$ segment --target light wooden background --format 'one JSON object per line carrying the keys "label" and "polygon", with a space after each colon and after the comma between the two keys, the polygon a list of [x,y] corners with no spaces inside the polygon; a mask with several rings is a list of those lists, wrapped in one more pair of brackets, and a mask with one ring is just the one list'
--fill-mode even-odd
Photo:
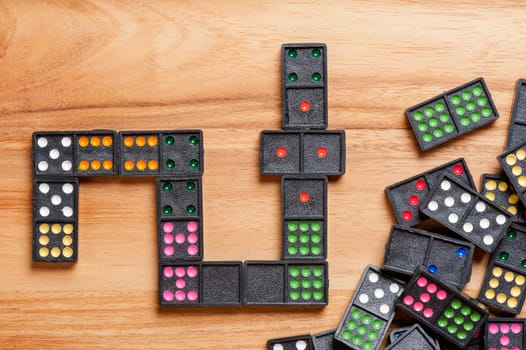
{"label": "light wooden background", "polygon": [[[388,232],[394,219],[383,192],[387,185],[457,157],[466,157],[478,185],[481,173],[498,171],[497,155],[503,152],[516,80],[526,74],[526,9],[512,1],[433,1],[426,4],[413,1],[297,1],[288,5],[275,2],[214,1],[207,4],[187,1],[4,1],[0,1],[0,232],[0,348],[139,349],[263,349],[268,338],[321,331],[337,325],[366,263],[381,264]],[[259,177],[259,131],[281,128],[279,52],[282,42],[314,42],[328,44],[329,100],[329,129],[345,129],[347,136],[347,174],[329,185],[329,229],[330,305],[321,311],[295,308],[158,309],[157,300],[157,265],[154,178],[81,178],[79,262],[71,268],[53,265],[38,266],[31,263],[31,132],[38,130],[80,130],[103,128],[119,130],[202,128],[205,136],[204,215],[206,260],[280,259],[280,179]],[[479,76],[485,77],[501,116],[498,122],[429,152],[420,153],[403,114],[405,108]],[[488,258],[478,253],[472,279],[464,291],[473,296],[478,293]]]}

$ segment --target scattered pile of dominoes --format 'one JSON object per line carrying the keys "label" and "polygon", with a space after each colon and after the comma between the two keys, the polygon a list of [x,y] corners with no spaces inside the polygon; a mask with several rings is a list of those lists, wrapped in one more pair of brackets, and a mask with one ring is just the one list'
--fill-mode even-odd
{"label": "scattered pile of dominoes", "polygon": [[[526,293],[526,229],[525,225],[526,185],[526,80],[520,80],[517,87],[512,120],[509,131],[506,152],[498,157],[504,174],[483,174],[481,193],[478,193],[469,169],[463,158],[456,159],[387,187],[386,193],[398,223],[392,226],[386,246],[382,270],[372,265],[367,266],[337,329],[316,334],[268,340],[269,350],[340,349],[373,350],[381,348],[396,310],[415,320],[416,324],[390,331],[388,350],[405,350],[464,349],[517,350],[526,349],[526,320],[513,318],[489,318],[489,310],[498,315],[518,315],[522,309]],[[420,147],[424,152],[454,138],[496,120],[498,115],[485,81],[478,78],[408,109],[406,115]],[[475,247],[492,254],[485,279],[477,299],[472,299],[459,291],[470,279]],[[429,217],[444,227],[442,234],[414,228]],[[456,234],[458,238],[451,238],[451,233]]]}

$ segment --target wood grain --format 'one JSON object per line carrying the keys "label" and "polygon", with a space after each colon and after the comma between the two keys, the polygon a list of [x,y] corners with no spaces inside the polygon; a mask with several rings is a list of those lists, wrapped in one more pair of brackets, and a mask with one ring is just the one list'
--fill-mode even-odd
{"label": "wood grain", "polygon": [[[366,263],[381,264],[388,231],[394,220],[383,191],[387,185],[457,157],[465,157],[478,183],[481,173],[498,171],[497,155],[503,152],[515,82],[525,72],[526,9],[515,1],[395,1],[251,2],[215,1],[208,4],[188,1],[4,1],[0,1],[0,185],[3,193],[0,203],[0,348],[7,349],[65,348],[70,349],[263,349],[268,338],[321,331],[337,326]],[[281,128],[279,47],[283,42],[327,42],[329,81],[329,128],[347,131],[347,174],[329,185],[329,219],[330,305],[321,311],[296,308],[250,308],[162,310],[157,306],[155,188],[153,179],[81,179],[79,261],[74,267],[32,265],[31,261],[31,133],[38,130],[80,130],[102,128],[118,130],[203,128],[206,159],[204,194],[206,260],[278,259],[280,255],[280,213],[279,180],[259,177],[259,130]],[[403,115],[404,108],[479,76],[485,77],[501,116],[498,122],[424,154],[420,152]],[[466,293],[475,296],[481,284],[488,257],[479,254]]]}

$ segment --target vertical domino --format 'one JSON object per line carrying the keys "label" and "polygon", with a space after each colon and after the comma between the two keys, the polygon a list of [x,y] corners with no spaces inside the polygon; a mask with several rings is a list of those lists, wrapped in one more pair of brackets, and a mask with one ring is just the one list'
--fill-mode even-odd
{"label": "vertical domino", "polygon": [[161,262],[159,272],[159,302],[161,306],[236,306],[241,304],[242,296],[242,264],[239,262],[190,262],[176,261],[174,262]]}
{"label": "vertical domino", "polygon": [[442,94],[407,109],[406,116],[409,122],[420,147],[424,151],[431,149],[447,141],[497,120],[499,116],[485,82],[483,78],[478,78]]}
{"label": "vertical domino", "polygon": [[506,210],[513,215],[513,222],[526,223],[525,213],[526,214],[524,206],[508,180],[502,176],[490,174],[482,174],[481,194],[487,199],[493,202],[500,207]]}
{"label": "vertical domino", "polygon": [[283,129],[325,129],[328,123],[327,112],[327,49],[325,44],[284,44],[281,51],[282,61],[282,94],[283,116],[282,125]]}
{"label": "vertical domino", "polygon": [[445,281],[461,289],[470,280],[474,249],[473,244],[467,242],[454,239],[434,233],[402,226],[398,225],[393,225],[390,234],[389,239],[386,245],[383,266],[384,270],[408,276],[412,276],[417,269],[424,266],[428,271]]}
{"label": "vertical domino", "polygon": [[416,319],[419,323],[433,331],[436,335],[458,347],[465,348],[481,329],[488,316],[488,312],[471,299],[424,270],[416,272],[397,302],[397,307]]}
{"label": "vertical domino", "polygon": [[514,103],[512,113],[511,120],[509,126],[506,145],[506,150],[514,149],[518,146],[526,142],[526,79],[519,79],[516,86]]}
{"label": "vertical domino", "polygon": [[159,236],[158,237],[159,257],[161,261],[177,259],[180,260],[201,260],[203,256],[202,199],[201,177],[178,178],[166,177],[157,178],[157,186],[158,200],[157,204]]}
{"label": "vertical domino", "polygon": [[350,349],[361,350],[368,350],[379,349],[395,314],[395,303],[398,297],[403,292],[403,285],[398,281],[385,275],[375,266],[369,265],[365,270],[354,294],[341,322],[338,327],[335,334],[335,339],[342,343]]}
{"label": "vertical domino", "polygon": [[497,157],[503,170],[514,190],[521,200],[522,204],[526,206],[526,173],[525,169],[526,167],[526,143],[520,145],[515,148],[504,153]]}
{"label": "vertical domino", "polygon": [[519,314],[524,303],[526,292],[526,230],[520,225],[513,224],[507,231],[505,236],[495,250],[490,260],[487,273],[480,291],[478,299],[483,303],[489,306],[492,311],[496,313],[512,314],[513,315]]}
{"label": "vertical domino", "polygon": [[421,204],[420,209],[422,213],[430,217],[445,226],[483,250],[487,252],[493,252],[493,251],[511,223],[511,214],[497,206],[492,202],[487,200],[481,195],[452,177],[448,175],[444,175],[438,182],[431,192],[426,201]]}
{"label": "vertical domino", "polygon": [[387,197],[393,209],[396,219],[400,225],[413,226],[428,218],[419,212],[419,205],[426,200],[431,188],[435,185],[440,177],[445,174],[449,174],[475,190],[475,185],[469,169],[464,159],[459,158],[409,178],[387,187],[385,190]]}
{"label": "vertical domino", "polygon": [[282,259],[300,259],[304,258],[315,259],[325,259],[327,250],[327,177],[292,177],[286,176],[282,178],[282,213],[283,217],[282,254]]}
{"label": "vertical domino", "polygon": [[73,262],[77,261],[78,215],[78,178],[38,178],[34,179],[33,201],[33,261],[41,262]]}

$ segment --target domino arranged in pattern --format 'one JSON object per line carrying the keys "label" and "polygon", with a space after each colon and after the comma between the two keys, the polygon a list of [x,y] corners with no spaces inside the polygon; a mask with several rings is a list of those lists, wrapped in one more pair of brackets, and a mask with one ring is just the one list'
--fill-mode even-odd
{"label": "domino arranged in pattern", "polygon": [[516,86],[514,103],[510,122],[508,132],[506,146],[506,150],[514,149],[518,146],[526,142],[526,79],[519,79]]}
{"label": "domino arranged in pattern", "polygon": [[473,189],[475,189],[475,185],[468,166],[463,158],[458,158],[422,173],[401,181],[386,188],[385,192],[392,207],[397,221],[400,225],[413,226],[428,218],[419,212],[419,206],[421,202],[425,201],[430,192],[430,189],[435,186],[440,177],[445,174],[450,174]]}
{"label": "domino arranged in pattern", "polygon": [[399,281],[387,276],[379,269],[372,265],[368,265],[364,272],[354,295],[335,333],[335,339],[342,343],[351,349],[362,350],[368,350],[379,349],[395,314],[395,305],[396,301],[403,290],[403,284]]}
{"label": "domino arranged in pattern", "polygon": [[490,350],[502,350],[506,349],[513,350],[524,350],[526,347],[526,340],[525,333],[526,319],[522,318],[491,318],[487,321],[485,336],[485,349]]}
{"label": "domino arranged in pattern", "polygon": [[88,131],[84,132],[35,132],[33,135],[33,152],[34,176],[104,176],[117,175],[116,164],[118,163],[115,148],[116,133],[113,131]]}
{"label": "domino arranged in pattern", "polygon": [[479,294],[478,300],[490,307],[493,312],[498,313],[511,314],[515,315],[520,313],[525,300],[526,290],[526,231],[522,225],[512,224],[491,257],[486,276]]}
{"label": "domino arranged in pattern", "polygon": [[447,141],[497,120],[499,116],[486,84],[483,78],[478,78],[440,95],[423,102],[406,110],[406,115],[420,147],[424,151],[431,149]]}
{"label": "domino arranged in pattern", "polygon": [[383,266],[384,270],[408,276],[412,276],[418,268],[423,267],[429,272],[435,275],[442,280],[455,286],[461,288],[470,280],[473,257],[475,248],[473,244],[463,241],[453,239],[449,237],[426,231],[406,227],[398,225],[393,225],[391,230],[389,239],[386,246]]}
{"label": "domino arranged in pattern", "polygon": [[487,200],[481,195],[452,177],[448,175],[444,175],[438,182],[424,203],[422,203],[420,208],[423,213],[445,226],[483,250],[487,252],[492,252],[504,235],[511,222],[511,214],[497,206],[492,202]]}
{"label": "domino arranged in pattern", "polygon": [[316,43],[318,44],[283,44],[281,50],[282,72],[282,125],[283,129],[325,129],[328,123],[327,92],[327,48],[325,44]]}
{"label": "domino arranged in pattern", "polygon": [[245,295],[244,304],[249,305],[298,305],[325,306],[328,302],[328,267],[327,262],[281,261],[246,261],[244,265],[244,287]]}
{"label": "domino arranged in pattern", "polygon": [[445,340],[460,348],[466,347],[483,326],[488,316],[488,312],[484,309],[479,307],[477,303],[424,270],[416,272],[397,302],[398,309],[402,310]]}
{"label": "domino arranged in pattern", "polygon": [[506,177],[492,174],[482,174],[481,193],[485,198],[493,202],[500,207],[506,210],[513,215],[512,222],[526,223],[525,213],[526,214],[524,206]]}
{"label": "domino arranged in pattern", "polygon": [[339,176],[345,174],[345,156],[346,152],[345,145],[345,132],[341,130],[309,131],[277,131],[265,130],[261,132],[260,141],[260,167],[261,175],[328,175]]}
{"label": "domino arranged in pattern", "polygon": [[78,257],[77,251],[78,225],[78,179],[70,177],[56,178],[49,178],[39,177],[34,180],[33,191],[33,250],[32,255],[33,261],[44,262],[75,262]]}

